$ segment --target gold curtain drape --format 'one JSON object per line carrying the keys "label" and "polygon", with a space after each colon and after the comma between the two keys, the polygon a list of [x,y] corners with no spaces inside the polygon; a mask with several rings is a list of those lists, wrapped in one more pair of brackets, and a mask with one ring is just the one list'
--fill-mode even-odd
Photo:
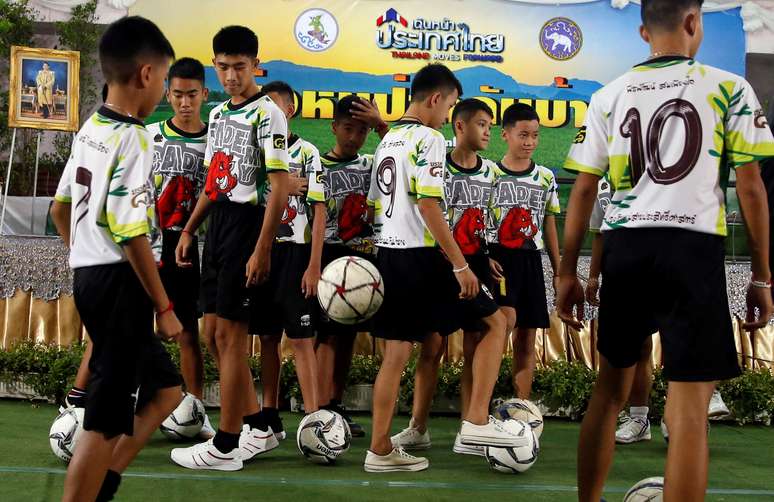
{"label": "gold curtain drape", "polygon": [[[41,343],[67,345],[83,339],[84,331],[72,295],[61,295],[57,300],[47,301],[36,298],[29,292],[17,291],[12,297],[0,299],[0,349],[8,349],[18,342],[30,340]],[[539,330],[536,337],[536,347],[538,366],[544,366],[555,360],[583,361],[589,367],[598,368],[599,356],[596,350],[596,320],[590,320],[582,331],[577,331],[566,326],[553,313],[549,329]],[[748,369],[765,368],[774,369],[774,326],[770,325],[764,329],[749,333],[742,330],[740,320],[734,319],[735,339],[741,367]],[[376,341],[366,333],[360,333],[356,341],[355,353],[363,355],[374,354],[381,355],[384,342]],[[447,338],[445,358],[450,361],[459,361],[462,357],[462,333],[457,333]],[[654,335],[653,340],[654,348],[652,357],[655,368],[661,366],[661,346],[659,337]],[[292,357],[292,351],[284,339],[281,351],[284,357]],[[258,337],[253,338],[253,353],[260,353],[260,342]],[[511,354],[511,345],[509,340],[506,353]]]}

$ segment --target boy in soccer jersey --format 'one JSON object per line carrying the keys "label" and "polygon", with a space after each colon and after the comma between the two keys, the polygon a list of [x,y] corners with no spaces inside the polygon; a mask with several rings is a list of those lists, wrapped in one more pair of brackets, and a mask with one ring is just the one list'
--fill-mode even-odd
{"label": "boy in soccer jersey", "polygon": [[[372,128],[383,138],[389,127],[381,118],[378,108],[372,103],[351,94],[342,98],[335,104],[332,131],[337,141],[332,150],[322,156],[323,178],[327,214],[323,255],[323,267],[338,258],[352,255],[374,260],[373,227],[369,221],[366,201],[372,177],[373,155],[359,153]],[[370,324],[360,325],[344,325],[329,319],[324,314],[319,324],[316,354],[318,359],[321,408],[337,412],[345,418],[354,437],[364,437],[365,431],[342,408],[341,403],[352,358],[354,342],[359,331],[370,331]]]}
{"label": "boy in soccer jersey", "polygon": [[487,415],[489,403],[501,360],[505,333],[504,319],[486,288],[482,287],[452,235],[441,207],[445,158],[445,141],[438,129],[446,122],[449,111],[462,93],[461,84],[446,66],[431,63],[414,76],[411,89],[412,101],[404,117],[392,127],[382,140],[374,156],[374,168],[369,194],[369,204],[374,207],[377,254],[377,262],[384,281],[385,299],[375,319],[373,335],[386,340],[382,364],[374,387],[372,440],[363,466],[367,472],[420,471],[430,466],[427,459],[413,456],[392,445],[389,433],[402,373],[409,358],[414,342],[423,342],[430,333],[450,334],[469,319],[480,319],[486,328],[473,360],[473,391],[461,426],[461,443],[470,445],[517,446],[526,443],[504,424]]}
{"label": "boy in soccer jersey", "polygon": [[[669,381],[665,419],[671,433],[665,471],[664,500],[668,502],[704,500],[708,467],[707,410],[716,382],[740,374],[728,305],[724,262],[725,210],[723,188],[730,166],[736,169],[737,192],[749,235],[752,274],[748,295],[747,330],[764,326],[771,315],[768,222],[766,196],[757,161],[774,155],[774,141],[752,88],[743,78],[694,61],[703,36],[701,0],[642,0],[642,37],[651,47],[651,57],[593,95],[586,118],[584,140],[573,145],[564,168],[579,172],[569,203],[558,302],[561,319],[578,328],[582,323],[572,315],[574,306],[582,320],[583,290],[576,276],[578,253],[595,199],[599,178],[607,172],[615,192],[603,222],[604,246],[597,349],[602,354],[599,376],[580,434],[578,458],[579,500],[599,501],[614,449],[616,418],[628,398],[642,346],[655,324],[662,339],[665,378]],[[682,85],[657,85],[665,81]]]}
{"label": "boy in soccer jersey", "polygon": [[[455,240],[477,278],[483,284],[490,282],[489,263],[487,255],[486,226],[488,207],[493,186],[496,164],[479,156],[478,152],[485,150],[489,145],[490,131],[494,117],[490,108],[478,99],[465,99],[455,105],[451,120],[456,138],[456,146],[446,157],[446,167],[444,173],[444,200],[442,205]],[[411,421],[408,427],[391,438],[393,445],[409,450],[427,449],[432,445],[427,425],[432,398],[436,388],[438,371],[443,350],[443,339],[439,334],[434,334],[425,338],[417,363]],[[481,337],[481,322],[477,319],[471,319],[463,325],[464,366],[461,382],[461,397],[462,411],[464,416],[470,399],[472,381],[472,362],[477,344]],[[462,454],[483,455],[483,447],[462,445],[458,434],[454,446],[454,451]]]}
{"label": "boy in soccer jersey", "polygon": [[149,235],[159,233],[153,228],[154,200],[150,177],[152,161],[152,139],[141,120],[151,114],[164,93],[164,82],[174,51],[166,38],[152,22],[140,17],[126,17],[108,27],[99,44],[100,65],[110,90],[105,104],[87,120],[76,137],[70,157],[58,186],[52,213],[58,231],[70,249],[70,265],[74,270],[74,297],[80,316],[92,340],[92,354],[89,360],[90,375],[83,427],[77,450],[69,466],[64,489],[63,501],[110,500],[118,487],[120,476],[159,425],[179,403],[181,398],[180,377],[154,330],[154,309],[156,324],[161,335],[176,337],[183,329],[159,277]]}
{"label": "boy in soccer jersey", "polygon": [[[214,108],[210,113],[205,161],[208,169],[204,192],[183,231],[176,252],[177,263],[183,266],[192,266],[193,236],[209,210],[210,216],[202,261],[201,306],[205,315],[205,326],[215,324],[213,348],[220,372],[221,394],[221,418],[218,430],[213,440],[190,447],[173,449],[171,457],[176,464],[192,469],[239,470],[246,461],[277,446],[277,440],[261,414],[247,360],[248,322],[254,306],[255,289],[269,279],[272,247],[280,222],[288,193],[287,119],[281,109],[267,96],[261,97],[253,75],[257,66],[258,39],[250,29],[242,26],[229,26],[220,30],[213,39],[213,63],[220,82],[232,99]],[[273,196],[267,201],[263,198],[266,181],[271,183]]]}
{"label": "boy in soccer jersey", "polygon": [[[319,407],[318,372],[315,351],[315,330],[319,307],[316,297],[321,271],[321,262],[326,218],[324,193],[319,152],[314,145],[289,132],[288,145],[289,168],[292,175],[308,180],[306,196],[289,196],[285,202],[283,215],[272,251],[272,268],[269,279],[254,309],[250,324],[250,333],[259,333],[261,341],[261,376],[264,383],[262,415],[278,439],[284,439],[285,433],[278,411],[278,399],[280,368],[279,347],[283,331],[287,336],[294,353],[296,371],[306,413],[313,413]],[[267,96],[282,110],[288,121],[295,115],[294,92],[286,82],[276,81],[262,86],[261,93]],[[270,184],[265,195],[269,199],[274,196]]]}

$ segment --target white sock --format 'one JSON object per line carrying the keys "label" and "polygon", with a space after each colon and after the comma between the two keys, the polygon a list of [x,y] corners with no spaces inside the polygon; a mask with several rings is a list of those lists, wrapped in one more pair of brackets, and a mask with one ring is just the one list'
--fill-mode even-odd
{"label": "white sock", "polygon": [[649,408],[648,406],[641,406],[637,407],[633,406],[630,409],[630,418],[638,418],[647,419]]}

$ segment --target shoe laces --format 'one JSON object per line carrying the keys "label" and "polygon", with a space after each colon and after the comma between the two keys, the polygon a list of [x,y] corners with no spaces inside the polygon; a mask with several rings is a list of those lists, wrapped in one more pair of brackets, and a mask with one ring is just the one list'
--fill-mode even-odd
{"label": "shoe laces", "polygon": [[396,447],[395,450],[399,456],[405,459],[415,459],[416,457],[408,453],[401,447]]}

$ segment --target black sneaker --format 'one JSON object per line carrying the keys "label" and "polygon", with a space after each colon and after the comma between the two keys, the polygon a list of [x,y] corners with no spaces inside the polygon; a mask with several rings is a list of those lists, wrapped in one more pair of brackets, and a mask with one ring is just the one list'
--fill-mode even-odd
{"label": "black sneaker", "polygon": [[282,420],[277,410],[265,408],[260,412],[266,424],[270,426],[275,435],[275,436],[278,441],[286,439],[286,432],[285,432]]}
{"label": "black sneaker", "polygon": [[349,426],[352,437],[365,437],[365,431],[361,425],[353,421],[351,417],[349,416],[341,405],[337,403],[333,403],[322,407],[321,408],[337,413],[342,416],[348,425]]}

